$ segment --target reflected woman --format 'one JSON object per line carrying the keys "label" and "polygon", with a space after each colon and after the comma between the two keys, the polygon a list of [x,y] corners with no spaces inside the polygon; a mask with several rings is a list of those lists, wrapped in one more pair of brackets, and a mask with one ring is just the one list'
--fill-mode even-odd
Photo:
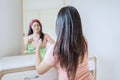
{"label": "reflected woman", "polygon": [[[54,41],[49,35],[42,32],[42,25],[38,19],[34,19],[30,22],[29,27],[28,35],[25,37],[24,43],[25,47],[25,52],[29,53],[30,54],[34,53],[35,51],[36,46],[39,44],[39,41],[41,46],[40,51],[43,52],[43,51],[46,47],[48,42],[52,44],[54,43]],[[42,41],[42,45],[41,43]]]}

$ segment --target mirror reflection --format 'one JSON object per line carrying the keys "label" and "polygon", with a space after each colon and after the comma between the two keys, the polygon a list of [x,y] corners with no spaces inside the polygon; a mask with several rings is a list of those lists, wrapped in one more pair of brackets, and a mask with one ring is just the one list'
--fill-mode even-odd
{"label": "mirror reflection", "polygon": [[55,22],[57,14],[57,13],[62,6],[63,8],[65,1],[63,0],[23,0],[23,29],[24,39],[23,43],[24,45],[24,49],[23,53],[26,54],[33,54],[35,51],[35,47],[41,45],[42,45],[42,48],[40,48],[41,55],[44,56],[44,54],[49,46],[49,45],[54,43],[56,38],[55,27]]}

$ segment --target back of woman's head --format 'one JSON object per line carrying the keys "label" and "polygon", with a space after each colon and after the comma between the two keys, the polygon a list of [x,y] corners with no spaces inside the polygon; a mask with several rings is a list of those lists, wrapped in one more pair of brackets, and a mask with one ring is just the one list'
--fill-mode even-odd
{"label": "back of woman's head", "polygon": [[87,45],[82,32],[82,26],[80,16],[76,8],[75,8],[71,6],[67,6],[60,9],[60,10],[57,16],[56,23],[56,27],[57,39],[56,44],[54,48],[54,55],[57,55],[57,60],[61,62],[60,63],[61,67],[66,69],[69,80],[70,79],[74,80],[77,67],[79,59],[80,58],[82,63],[84,56],[84,55],[87,49]]}
{"label": "back of woman's head", "polygon": [[33,34],[33,30],[32,27],[33,23],[37,22],[39,24],[40,28],[40,33],[39,31],[40,37],[43,41],[44,35],[44,33],[42,31],[42,26],[41,22],[37,19],[32,19],[32,20],[29,25],[29,29],[28,34],[29,35]]}

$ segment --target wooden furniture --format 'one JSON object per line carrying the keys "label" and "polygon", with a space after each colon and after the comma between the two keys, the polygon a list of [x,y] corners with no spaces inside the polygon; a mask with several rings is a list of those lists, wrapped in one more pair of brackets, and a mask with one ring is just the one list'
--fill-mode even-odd
{"label": "wooden furniture", "polygon": [[1,80],[2,77],[6,74],[18,72],[26,71],[35,70],[35,55],[20,55],[18,56],[13,56],[0,58],[0,80]]}
{"label": "wooden furniture", "polygon": [[89,69],[93,76],[94,76],[94,80],[96,80],[96,68],[97,70],[96,64],[97,60],[96,62],[96,57],[90,57],[88,62],[89,64]]}
{"label": "wooden furniture", "polygon": [[[35,70],[35,55],[21,55],[17,56],[13,56],[9,57],[0,58],[0,80],[1,80],[2,77],[7,74],[19,72],[28,71]],[[89,66],[89,69],[93,75],[95,79],[96,80],[96,57],[90,57],[88,62]]]}

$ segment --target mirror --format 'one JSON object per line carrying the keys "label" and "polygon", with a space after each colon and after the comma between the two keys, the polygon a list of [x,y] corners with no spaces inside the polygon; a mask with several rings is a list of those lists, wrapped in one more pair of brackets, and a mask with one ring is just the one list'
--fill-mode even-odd
{"label": "mirror", "polygon": [[45,33],[50,34],[48,35],[54,39],[54,40],[56,39],[55,26],[56,17],[59,10],[59,9],[65,5],[65,0],[22,0],[23,4],[23,32],[24,36],[27,36],[29,28],[29,25],[32,19],[36,19],[40,20],[40,21],[42,25],[42,29],[43,33]]}

